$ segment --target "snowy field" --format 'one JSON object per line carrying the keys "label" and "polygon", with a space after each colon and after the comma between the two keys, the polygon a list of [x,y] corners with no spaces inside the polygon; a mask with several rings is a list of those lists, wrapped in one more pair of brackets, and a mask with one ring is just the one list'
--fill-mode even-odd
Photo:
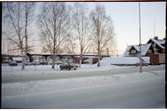
{"label": "snowy field", "polygon": [[57,66],[55,70],[50,70],[51,66],[27,66],[25,71],[21,71],[19,66],[15,67],[11,67],[3,65],[2,68],[2,108],[69,108],[131,108],[165,108],[165,65],[145,66],[143,68],[143,73],[139,73],[139,67],[135,66],[124,66],[104,65],[98,69],[95,65],[82,65],[81,69],[68,71],[61,71]]}
{"label": "snowy field", "polygon": [[[119,56],[121,57],[106,57],[104,58],[100,61],[102,65],[109,65],[114,64],[121,65],[119,64],[126,65],[133,65],[141,63],[140,62],[140,61],[139,57],[125,57]],[[150,62],[150,57],[142,57],[143,63],[144,64],[149,64]]]}

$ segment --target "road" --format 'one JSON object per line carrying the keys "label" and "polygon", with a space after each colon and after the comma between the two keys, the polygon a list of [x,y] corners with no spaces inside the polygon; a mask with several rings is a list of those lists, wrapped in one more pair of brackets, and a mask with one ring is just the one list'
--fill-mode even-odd
{"label": "road", "polygon": [[118,73],[114,75],[108,75],[112,72],[100,71],[101,76],[97,75],[84,77],[82,76],[79,77],[59,79],[31,81],[12,82],[2,83],[2,108],[67,108],[65,109],[76,108],[165,108],[165,69],[157,70],[145,71],[142,73],[134,72],[124,74],[122,73]]}

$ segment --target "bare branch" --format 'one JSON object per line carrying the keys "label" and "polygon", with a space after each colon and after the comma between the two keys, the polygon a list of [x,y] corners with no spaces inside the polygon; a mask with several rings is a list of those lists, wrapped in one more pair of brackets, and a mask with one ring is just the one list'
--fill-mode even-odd
{"label": "bare branch", "polygon": [[95,42],[93,43],[98,47],[96,47],[98,54],[98,58],[99,58],[98,62],[98,66],[100,66],[100,62],[99,62],[101,57],[102,51],[107,45],[111,40],[112,42],[113,36],[113,32],[112,27],[113,29],[111,22],[112,24],[112,22],[111,18],[106,15],[105,12],[105,8],[103,6],[97,5],[96,4],[96,8],[93,10],[92,11],[91,15],[89,16],[93,19],[90,20],[92,20],[92,24],[93,28],[92,33],[94,35],[94,39],[91,39]]}

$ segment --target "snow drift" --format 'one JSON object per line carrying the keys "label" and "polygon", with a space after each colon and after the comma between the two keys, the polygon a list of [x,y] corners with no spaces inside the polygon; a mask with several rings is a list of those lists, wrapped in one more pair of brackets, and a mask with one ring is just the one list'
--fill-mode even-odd
{"label": "snow drift", "polygon": [[[140,59],[137,57],[107,57],[105,58],[104,58],[100,61],[101,65],[110,65],[115,64],[120,65],[118,64],[123,65],[135,65],[140,63]],[[148,57],[142,57],[143,61],[143,64],[149,64],[150,62],[150,58]]]}

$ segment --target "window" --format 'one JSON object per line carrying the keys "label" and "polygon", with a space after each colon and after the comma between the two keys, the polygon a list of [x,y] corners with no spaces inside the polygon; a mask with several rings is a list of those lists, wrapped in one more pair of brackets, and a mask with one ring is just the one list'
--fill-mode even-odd
{"label": "window", "polygon": [[130,53],[132,54],[136,54],[136,50],[132,49]]}

